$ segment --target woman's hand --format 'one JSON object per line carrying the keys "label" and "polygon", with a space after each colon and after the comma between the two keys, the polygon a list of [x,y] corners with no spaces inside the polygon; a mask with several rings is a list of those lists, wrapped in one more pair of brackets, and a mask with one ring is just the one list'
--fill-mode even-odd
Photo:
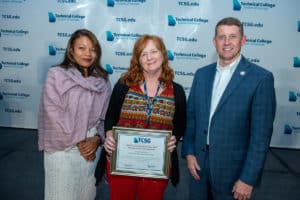
{"label": "woman's hand", "polygon": [[100,137],[96,136],[92,136],[94,137],[89,137],[82,141],[77,144],[77,146],[81,155],[82,156],[83,156],[86,161],[92,161],[94,160],[96,156],[96,152],[99,145],[101,141]]}
{"label": "woman's hand", "polygon": [[113,135],[112,130],[110,130],[106,132],[106,136],[104,144],[104,147],[109,156],[110,156],[115,149],[116,147],[116,143],[113,137]]}
{"label": "woman's hand", "polygon": [[168,150],[170,153],[173,152],[176,147],[176,137],[175,136],[171,136],[169,140],[167,145],[168,149]]}

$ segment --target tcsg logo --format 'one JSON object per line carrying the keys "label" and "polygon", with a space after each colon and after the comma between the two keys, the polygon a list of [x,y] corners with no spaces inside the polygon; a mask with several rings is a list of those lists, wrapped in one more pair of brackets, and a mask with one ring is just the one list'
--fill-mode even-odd
{"label": "tcsg logo", "polygon": [[134,137],[134,143],[140,143],[147,144],[151,143],[151,138],[143,137]]}

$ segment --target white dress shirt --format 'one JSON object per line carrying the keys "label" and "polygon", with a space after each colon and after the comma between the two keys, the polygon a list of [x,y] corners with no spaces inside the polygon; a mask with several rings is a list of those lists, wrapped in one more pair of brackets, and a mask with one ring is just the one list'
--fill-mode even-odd
{"label": "white dress shirt", "polygon": [[211,120],[212,117],[221,98],[238,64],[241,58],[241,56],[239,56],[235,61],[228,65],[223,67],[219,65],[219,61],[218,59],[217,65],[216,72],[213,85],[212,96],[211,100],[210,113],[208,131],[207,140],[207,144],[209,144],[209,131]]}

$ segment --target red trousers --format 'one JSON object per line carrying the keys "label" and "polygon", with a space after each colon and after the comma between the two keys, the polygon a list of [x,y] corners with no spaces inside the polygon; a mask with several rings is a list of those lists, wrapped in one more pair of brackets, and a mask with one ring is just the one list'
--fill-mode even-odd
{"label": "red trousers", "polygon": [[168,179],[164,179],[135,177],[128,176],[114,175],[110,175],[110,163],[108,160],[106,163],[106,173],[110,189],[110,200],[162,200],[164,192],[168,184]]}

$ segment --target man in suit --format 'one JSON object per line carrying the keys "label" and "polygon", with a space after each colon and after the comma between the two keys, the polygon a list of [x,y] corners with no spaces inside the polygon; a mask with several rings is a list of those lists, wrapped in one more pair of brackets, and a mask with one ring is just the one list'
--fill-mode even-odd
{"label": "man in suit", "polygon": [[241,53],[241,47],[246,43],[246,38],[243,32],[243,25],[238,19],[230,17],[221,20],[217,23],[213,40],[218,56],[217,62],[198,69],[195,75],[189,96],[187,108],[187,128],[183,139],[182,150],[182,155],[187,161],[187,166],[191,176],[190,187],[190,199],[204,200],[208,199],[219,200],[229,200],[236,199],[241,200],[250,199],[253,189],[260,181],[273,129],[273,124],[275,113],[276,103],[274,85],[274,79],[272,73],[255,64],[249,62]]}

